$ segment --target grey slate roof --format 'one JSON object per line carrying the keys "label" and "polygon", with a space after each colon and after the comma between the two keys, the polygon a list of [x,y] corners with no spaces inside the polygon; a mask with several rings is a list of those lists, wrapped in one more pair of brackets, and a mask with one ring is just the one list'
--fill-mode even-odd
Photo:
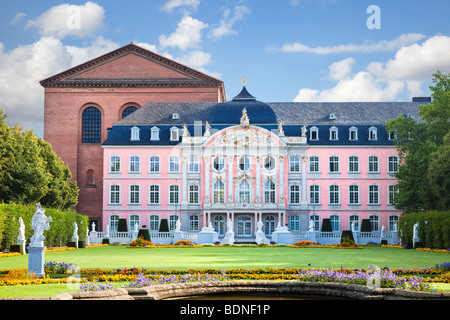
{"label": "grey slate roof", "polygon": [[[417,120],[419,120],[419,106],[424,103],[412,102],[379,102],[375,103],[363,102],[337,103],[308,103],[286,102],[280,102],[276,103],[265,103],[270,106],[276,115],[276,123],[283,122],[283,124],[312,125],[320,125],[324,124],[335,125],[364,125],[368,124],[379,125],[384,125],[389,119],[394,118],[401,114],[410,115]],[[205,102],[151,102],[141,108],[124,119],[115,124],[120,125],[157,124],[193,124],[197,121],[208,121],[212,126],[215,113],[219,107],[226,107],[227,103],[222,104]],[[238,124],[242,110],[240,108],[239,115],[229,124]],[[178,120],[172,119],[172,113],[177,113],[180,117]],[[329,117],[332,112],[336,115],[336,120],[330,120]],[[249,114],[250,124],[259,124],[251,121],[253,115]]]}

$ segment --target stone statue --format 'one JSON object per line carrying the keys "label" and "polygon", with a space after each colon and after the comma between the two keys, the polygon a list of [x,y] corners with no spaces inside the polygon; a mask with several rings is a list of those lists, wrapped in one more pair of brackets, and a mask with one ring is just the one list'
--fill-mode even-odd
{"label": "stone statue", "polygon": [[263,223],[260,219],[257,224],[257,230],[258,232],[262,232]]}
{"label": "stone statue", "polygon": [[419,239],[418,234],[419,221],[418,223],[417,221],[415,225],[414,223],[413,230],[413,238],[414,240]]}
{"label": "stone statue", "polygon": [[307,129],[306,125],[304,125],[301,130],[302,132],[302,137],[306,137],[306,134],[308,130]]}
{"label": "stone statue", "polygon": [[106,228],[106,231],[104,237],[105,239],[109,239],[110,235],[110,228],[109,223]]}
{"label": "stone statue", "polygon": [[181,232],[181,224],[180,219],[177,219],[176,224],[176,232]]}
{"label": "stone statue", "polygon": [[229,232],[233,232],[233,223],[231,219],[228,219],[227,224],[227,233]]}
{"label": "stone statue", "polygon": [[208,121],[206,121],[205,126],[205,131],[204,136],[210,136],[210,131],[211,127]]}
{"label": "stone statue", "polygon": [[74,222],[73,225],[74,229],[73,233],[73,237],[71,238],[78,238],[78,227],[76,222]]}
{"label": "stone statue", "polygon": [[314,221],[311,219],[310,218],[309,225],[309,230],[307,231],[312,232],[316,231],[315,230],[314,225]]}
{"label": "stone statue", "polygon": [[50,229],[49,223],[52,222],[52,218],[45,215],[45,210],[41,208],[40,203],[36,203],[36,210],[34,215],[32,219],[31,229],[34,230],[34,234],[30,240],[30,247],[44,247],[44,243],[45,237],[43,236],[43,232]]}
{"label": "stone statue", "polygon": [[249,119],[248,117],[246,108],[244,107],[242,112],[242,116],[240,120],[240,123],[242,127],[249,127]]}
{"label": "stone statue", "polygon": [[96,232],[95,227],[96,229],[96,225],[94,221],[92,224],[92,232]]}
{"label": "stone statue", "polygon": [[19,217],[19,234],[17,238],[17,240],[21,241],[25,240],[25,225],[24,225],[22,217]]}
{"label": "stone statue", "polygon": [[283,124],[281,121],[278,125],[278,132],[279,136],[284,136]]}

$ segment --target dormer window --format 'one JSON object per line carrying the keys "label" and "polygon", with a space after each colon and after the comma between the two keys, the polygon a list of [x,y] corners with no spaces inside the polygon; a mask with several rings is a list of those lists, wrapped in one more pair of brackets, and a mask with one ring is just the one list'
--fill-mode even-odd
{"label": "dormer window", "polygon": [[172,127],[170,130],[170,140],[173,141],[179,141],[179,128],[176,127]]}
{"label": "dormer window", "polygon": [[160,139],[159,135],[160,129],[157,127],[152,127],[151,130],[151,136],[150,140],[153,141],[159,141]]}
{"label": "dormer window", "polygon": [[331,127],[329,133],[329,140],[335,141],[338,140],[338,128],[336,127]]}
{"label": "dormer window", "polygon": [[349,129],[349,140],[352,141],[358,140],[358,129],[354,126]]}
{"label": "dormer window", "polygon": [[174,120],[178,120],[180,118],[178,113],[173,113],[172,116],[173,121]]}
{"label": "dormer window", "polygon": [[377,140],[377,128],[375,127],[370,127],[369,130],[369,140],[374,141],[372,140]]}
{"label": "dormer window", "polygon": [[134,127],[132,128],[131,129],[131,141],[139,141],[140,139],[140,129],[138,127]]}
{"label": "dormer window", "polygon": [[312,129],[311,127],[309,131],[310,133],[310,140],[314,140],[315,141],[319,140],[319,129],[316,127],[312,127]]}

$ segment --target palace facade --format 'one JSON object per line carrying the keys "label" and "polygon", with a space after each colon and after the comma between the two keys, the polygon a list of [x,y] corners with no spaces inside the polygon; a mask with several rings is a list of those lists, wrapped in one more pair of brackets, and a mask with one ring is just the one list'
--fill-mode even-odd
{"label": "palace facade", "polygon": [[242,91],[231,101],[218,103],[198,102],[151,102],[112,126],[103,145],[103,230],[109,225],[110,230],[117,230],[118,219],[127,219],[129,231],[136,226],[158,232],[162,219],[167,219],[171,232],[180,227],[182,231],[195,233],[213,228],[217,232],[219,239],[225,237],[228,228],[233,230],[236,241],[253,240],[260,229],[270,241],[275,231],[281,227],[293,234],[311,230],[322,231],[325,219],[332,230],[325,231],[359,230],[363,219],[369,219],[372,231],[394,231],[401,212],[394,208],[393,203],[396,193],[396,181],[394,174],[398,170],[399,160],[395,147],[394,134],[385,130],[386,121],[401,114],[419,119],[419,105],[424,103],[424,99],[415,99],[411,102],[397,103],[262,103],[252,96],[244,85]]}

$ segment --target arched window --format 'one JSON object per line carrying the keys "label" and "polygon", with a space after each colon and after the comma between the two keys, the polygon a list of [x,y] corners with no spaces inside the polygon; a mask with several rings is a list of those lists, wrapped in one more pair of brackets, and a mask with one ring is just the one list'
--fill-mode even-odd
{"label": "arched window", "polygon": [[131,107],[127,107],[122,113],[122,119],[126,117],[136,111],[138,108],[134,106],[129,106]]}
{"label": "arched window", "polygon": [[96,185],[95,181],[95,177],[94,170],[90,169],[86,172],[86,186],[89,187],[95,187]]}
{"label": "arched window", "polygon": [[[139,230],[140,226],[140,216],[135,214],[133,215],[131,215],[129,219],[129,230],[135,230],[137,231]],[[137,226],[137,230],[136,229],[136,224]]]}
{"label": "arched window", "polygon": [[82,117],[82,143],[101,143],[101,112],[95,107],[89,107],[84,110]]}
{"label": "arched window", "polygon": [[264,232],[266,236],[271,236],[271,234],[275,231],[275,227],[276,219],[275,217],[271,215],[272,216],[266,216],[264,219]]}
{"label": "arched window", "polygon": [[242,203],[244,202],[249,203],[250,201],[250,186],[248,182],[244,181],[242,181],[239,185],[239,202]]}

